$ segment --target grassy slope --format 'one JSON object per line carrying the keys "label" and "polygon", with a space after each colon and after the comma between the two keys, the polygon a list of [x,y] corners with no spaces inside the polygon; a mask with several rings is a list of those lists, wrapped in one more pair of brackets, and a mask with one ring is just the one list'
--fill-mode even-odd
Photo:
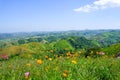
{"label": "grassy slope", "polygon": [[[39,64],[35,61],[37,61],[37,59],[33,59],[29,58],[30,59],[25,58],[21,58],[17,57],[7,61],[0,62],[0,80],[25,80],[24,72],[30,72],[30,75],[28,80],[65,80],[63,79],[68,80],[116,80],[120,79],[120,64],[119,66],[120,62],[118,59],[108,58],[95,58],[97,59],[89,58],[77,58],[79,57],[69,58],[63,57],[50,60],[41,60],[43,61],[42,64]],[[66,74],[66,76],[64,75],[63,77],[63,74]]]}
{"label": "grassy slope", "polygon": [[[102,49],[102,51],[106,53],[106,55],[101,56],[103,57],[93,58],[90,57],[86,58],[81,57],[81,54],[76,55],[72,56],[68,56],[64,57],[64,56],[57,57],[57,56],[52,54],[51,50],[49,51],[45,50],[47,49],[45,48],[50,49],[48,45],[44,45],[40,43],[36,43],[36,42],[34,43],[30,43],[19,46],[15,46],[7,48],[6,48],[2,51],[6,51],[9,55],[12,55],[16,53],[16,52],[21,54],[20,55],[13,57],[8,60],[2,61],[0,61],[0,80],[25,80],[25,76],[24,73],[29,71],[30,73],[28,80],[119,80],[120,78],[120,64],[120,60],[115,58],[109,57],[107,57],[107,54],[108,54],[112,55],[111,54],[119,52],[120,44],[113,45],[109,47],[105,48]],[[37,63],[37,60],[42,60],[42,63],[40,64]],[[49,57],[48,58],[44,58],[47,56]],[[48,56],[49,55],[53,55],[52,56]]]}
{"label": "grassy slope", "polygon": [[120,52],[120,42],[119,44],[115,44],[105,48],[100,49],[108,55],[114,55]]}

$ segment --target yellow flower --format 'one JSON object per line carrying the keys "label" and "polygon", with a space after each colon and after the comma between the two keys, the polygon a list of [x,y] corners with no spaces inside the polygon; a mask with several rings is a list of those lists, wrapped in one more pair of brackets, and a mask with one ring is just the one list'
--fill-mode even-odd
{"label": "yellow flower", "polygon": [[69,74],[63,73],[62,76],[64,78],[66,78],[68,75]]}
{"label": "yellow flower", "polygon": [[27,63],[26,66],[30,67],[32,65],[29,63]]}
{"label": "yellow flower", "polygon": [[52,61],[52,58],[49,58],[50,61]]}
{"label": "yellow flower", "polygon": [[38,65],[39,64],[42,64],[44,62],[41,60],[37,60]]}
{"label": "yellow flower", "polygon": [[72,60],[73,65],[74,64],[77,64],[77,61],[76,60]]}

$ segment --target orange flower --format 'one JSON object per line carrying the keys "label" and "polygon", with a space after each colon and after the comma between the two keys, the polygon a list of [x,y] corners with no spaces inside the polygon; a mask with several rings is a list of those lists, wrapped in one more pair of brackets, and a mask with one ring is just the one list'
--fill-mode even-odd
{"label": "orange flower", "polygon": [[39,64],[42,64],[44,62],[41,60],[37,60],[38,65]]}

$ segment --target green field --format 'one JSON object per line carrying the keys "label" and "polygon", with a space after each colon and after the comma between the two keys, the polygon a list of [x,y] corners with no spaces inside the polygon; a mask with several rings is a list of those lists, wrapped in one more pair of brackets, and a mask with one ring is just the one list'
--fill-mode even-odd
{"label": "green field", "polygon": [[[32,60],[32,56],[28,55],[28,58],[24,58],[16,57],[10,60],[2,61],[0,63],[0,80],[119,80],[120,78],[120,59],[111,58],[104,56],[97,58],[94,59],[90,57],[86,58],[79,58],[80,55],[79,55],[72,57],[65,57],[61,56],[56,58],[49,58],[47,59],[45,58],[46,56],[42,59],[41,58],[33,59]],[[30,72],[30,74],[29,76],[25,76],[26,71],[27,72]]]}

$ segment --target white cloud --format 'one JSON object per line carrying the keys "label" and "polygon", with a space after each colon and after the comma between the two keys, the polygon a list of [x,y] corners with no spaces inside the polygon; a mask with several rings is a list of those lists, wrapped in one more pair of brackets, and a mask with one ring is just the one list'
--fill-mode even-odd
{"label": "white cloud", "polygon": [[91,4],[83,6],[79,8],[74,9],[74,11],[79,12],[89,12],[93,10],[105,9],[109,8],[120,7],[120,0],[98,0],[96,1]]}

